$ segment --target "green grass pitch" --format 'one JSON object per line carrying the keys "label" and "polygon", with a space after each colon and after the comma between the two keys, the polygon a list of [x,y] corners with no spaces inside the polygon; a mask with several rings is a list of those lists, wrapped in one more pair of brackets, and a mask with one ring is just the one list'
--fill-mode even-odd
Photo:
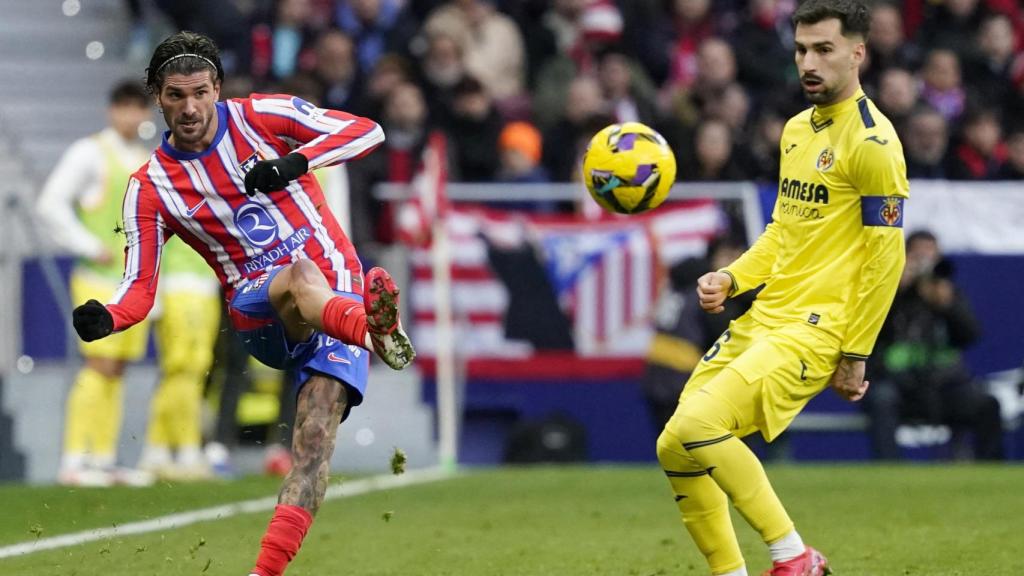
{"label": "green grass pitch", "polygon": [[[595,576],[704,575],[707,567],[681,526],[667,482],[655,465],[639,467],[522,468],[473,471],[449,480],[327,502],[287,576],[364,575],[440,576],[565,575]],[[838,576],[1024,575],[1024,468],[1017,466],[928,466],[789,466],[769,468],[769,475],[806,541],[828,554]],[[262,513],[198,524],[171,531],[124,537],[0,561],[0,574],[22,576],[146,576],[151,575],[246,576],[270,513]],[[147,489],[70,490],[61,488],[0,487],[0,546],[60,534],[273,494],[277,480],[254,478],[230,483],[152,487]],[[769,565],[765,547],[738,516],[733,516],[752,576]]]}

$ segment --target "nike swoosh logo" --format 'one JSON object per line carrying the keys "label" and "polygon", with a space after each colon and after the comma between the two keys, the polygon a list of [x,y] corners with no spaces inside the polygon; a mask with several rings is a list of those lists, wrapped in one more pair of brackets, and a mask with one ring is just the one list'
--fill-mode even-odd
{"label": "nike swoosh logo", "polygon": [[330,352],[327,357],[329,361],[338,363],[351,364],[350,360],[337,356],[334,352]]}
{"label": "nike swoosh logo", "polygon": [[785,153],[787,154],[798,145],[794,143],[785,149]]}
{"label": "nike swoosh logo", "polygon": [[204,198],[195,206],[193,208],[187,209],[187,217],[192,218],[206,203],[208,199]]}
{"label": "nike swoosh logo", "polygon": [[877,135],[873,135],[866,138],[865,141],[873,141],[881,145],[886,145],[889,141],[888,139],[884,140],[880,139]]}

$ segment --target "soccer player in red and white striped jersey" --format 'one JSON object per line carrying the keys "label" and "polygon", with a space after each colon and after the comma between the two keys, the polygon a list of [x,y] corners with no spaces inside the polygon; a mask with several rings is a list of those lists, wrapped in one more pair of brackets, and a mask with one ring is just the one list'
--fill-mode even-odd
{"label": "soccer player in red and white striped jersey", "polygon": [[74,324],[83,340],[90,341],[127,328],[145,318],[154,303],[162,244],[175,234],[202,255],[225,287],[232,321],[253,356],[274,368],[296,368],[298,397],[293,446],[295,465],[285,480],[253,573],[258,576],[280,576],[298,549],[324,496],[337,427],[351,408],[363,402],[370,349],[395,370],[412,363],[414,351],[398,320],[398,290],[388,273],[375,267],[364,277],[354,248],[332,215],[311,170],[357,159],[369,153],[385,139],[381,127],[371,120],[338,111],[321,109],[299,98],[286,95],[260,95],[218,102],[223,73],[216,45],[206,36],[183,31],[166,39],[155,50],[148,69],[147,85],[156,97],[169,128],[159,148],[131,178],[123,202],[123,226],[126,236],[125,271],[119,291],[107,305],[91,300],[75,309]]}

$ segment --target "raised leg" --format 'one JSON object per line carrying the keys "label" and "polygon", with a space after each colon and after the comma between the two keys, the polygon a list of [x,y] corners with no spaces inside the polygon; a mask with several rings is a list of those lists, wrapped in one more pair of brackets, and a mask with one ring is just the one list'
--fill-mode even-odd
{"label": "raised leg", "polygon": [[330,287],[322,271],[309,259],[301,259],[286,267],[274,276],[269,288],[270,301],[284,324],[288,338],[296,342],[303,341],[309,338],[315,330],[323,331],[344,341],[369,348],[366,341],[349,342],[341,335],[331,334],[332,330],[325,330],[323,318],[324,310],[328,303],[337,296]]}

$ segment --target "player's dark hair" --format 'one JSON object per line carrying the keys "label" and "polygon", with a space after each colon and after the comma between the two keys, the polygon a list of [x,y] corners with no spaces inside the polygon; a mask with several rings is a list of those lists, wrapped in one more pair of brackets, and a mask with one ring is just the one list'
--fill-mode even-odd
{"label": "player's dark hair", "polygon": [[800,24],[814,24],[832,18],[838,19],[841,25],[841,32],[844,36],[859,35],[866,39],[870,28],[870,14],[868,8],[863,2],[856,0],[806,0],[798,6],[792,17],[793,26]]}
{"label": "player's dark hair", "polygon": [[141,107],[148,107],[150,102],[148,93],[145,88],[138,81],[132,80],[125,80],[116,84],[112,89],[109,95],[109,104],[113,106],[135,105]]}
{"label": "player's dark hair", "polygon": [[223,81],[224,74],[219,55],[219,51],[213,40],[203,34],[187,31],[181,31],[165,39],[155,49],[146,72],[146,86],[151,94],[159,94],[164,81],[168,75],[174,74],[189,75],[207,70],[213,73],[215,82]]}

